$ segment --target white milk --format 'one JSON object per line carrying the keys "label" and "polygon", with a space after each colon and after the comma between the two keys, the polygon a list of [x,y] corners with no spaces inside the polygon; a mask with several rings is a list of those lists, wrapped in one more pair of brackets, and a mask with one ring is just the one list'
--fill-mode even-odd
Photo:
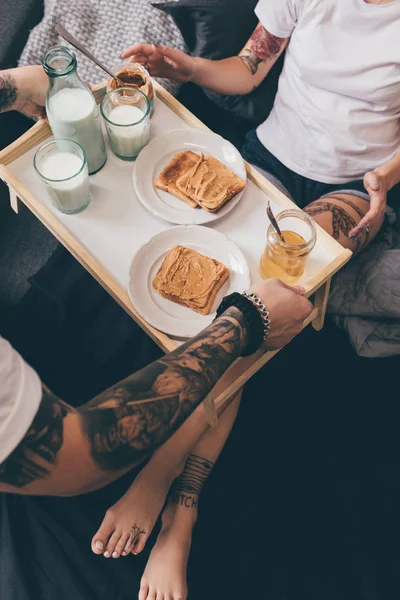
{"label": "white milk", "polygon": [[[143,147],[148,143],[150,135],[150,126],[149,117],[143,118],[144,114],[139,108],[129,105],[123,105],[113,108],[107,116],[109,120],[116,124],[115,126],[108,122],[106,124],[111,147],[116,155],[125,158],[136,158]],[[130,124],[140,121],[142,118],[143,121],[129,127]],[[117,125],[124,125],[126,127],[118,127]]]}
{"label": "white milk", "polygon": [[76,176],[74,176],[82,166],[82,159],[71,152],[54,152],[44,157],[40,165],[40,172],[43,177],[53,180],[68,179],[65,181],[46,181],[49,192],[55,204],[62,212],[71,213],[78,212],[87,206],[90,200],[90,186],[88,173],[86,168]]}
{"label": "white milk", "polygon": [[94,97],[84,90],[73,88],[64,88],[50,98],[47,113],[50,125],[55,138],[66,139],[71,139],[76,142],[86,151],[89,173],[94,173],[102,167],[106,159],[106,151],[100,123],[99,112]]}

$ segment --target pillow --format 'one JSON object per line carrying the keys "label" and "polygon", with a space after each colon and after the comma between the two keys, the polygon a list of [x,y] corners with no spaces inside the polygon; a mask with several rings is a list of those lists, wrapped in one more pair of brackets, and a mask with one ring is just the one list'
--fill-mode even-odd
{"label": "pillow", "polygon": [[[237,55],[250,37],[257,24],[258,20],[254,12],[258,0],[153,0],[152,5],[170,14],[174,19],[181,32],[191,54],[195,56],[217,60]],[[204,90],[207,95],[214,103],[235,115],[250,121],[254,124],[259,124],[267,118],[272,107],[276,93],[279,76],[282,69],[283,57],[281,57],[268,76],[256,90],[245,96],[225,96]]]}

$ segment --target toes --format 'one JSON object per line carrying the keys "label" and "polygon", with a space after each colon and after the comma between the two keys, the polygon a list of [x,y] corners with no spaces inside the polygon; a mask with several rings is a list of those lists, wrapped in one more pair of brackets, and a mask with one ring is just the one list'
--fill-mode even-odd
{"label": "toes", "polygon": [[108,510],[99,529],[95,535],[92,540],[91,546],[92,550],[95,554],[102,554],[107,545],[108,541],[114,530],[115,517],[112,510]]}
{"label": "toes", "polygon": [[104,553],[103,554],[105,558],[110,558],[115,550],[116,547],[119,540],[121,536],[121,533],[119,532],[114,531],[114,532],[109,540]]}
{"label": "toes", "polygon": [[143,533],[136,541],[133,546],[131,550],[132,554],[136,555],[143,551],[144,548],[147,541],[147,537]]}
{"label": "toes", "polygon": [[149,589],[148,593],[147,600],[156,600],[156,598],[157,590]]}
{"label": "toes", "polygon": [[163,593],[159,591],[158,591],[156,596],[156,600],[164,600],[165,596],[164,597],[164,593]]}
{"label": "toes", "polygon": [[131,553],[135,555],[139,554],[143,549],[147,540],[147,536],[145,536],[143,532],[137,539],[134,540],[133,541],[131,535],[127,542],[123,551],[127,554]]}
{"label": "toes", "polygon": [[126,553],[123,554],[129,535],[128,533],[123,533],[125,534],[122,534],[112,554],[112,558],[117,558],[122,555],[126,555]]}
{"label": "toes", "polygon": [[138,600],[148,600],[149,585],[148,584],[145,580],[142,579],[139,593]]}

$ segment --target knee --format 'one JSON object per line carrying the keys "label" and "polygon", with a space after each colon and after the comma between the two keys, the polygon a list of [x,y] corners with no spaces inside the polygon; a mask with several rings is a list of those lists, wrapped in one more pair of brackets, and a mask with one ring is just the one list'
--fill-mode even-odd
{"label": "knee", "polygon": [[379,226],[369,231],[364,230],[357,238],[349,238],[350,233],[361,221],[369,209],[369,202],[365,199],[345,194],[328,196],[315,201],[308,205],[305,210],[315,221],[337,241],[344,247],[356,252],[365,247],[373,238],[379,230]]}

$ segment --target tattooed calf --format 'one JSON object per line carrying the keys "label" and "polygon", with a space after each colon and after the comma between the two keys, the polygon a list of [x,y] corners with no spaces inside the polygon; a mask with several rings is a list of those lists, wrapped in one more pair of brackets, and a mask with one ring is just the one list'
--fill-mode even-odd
{"label": "tattooed calf", "polygon": [[188,458],[182,475],[175,481],[170,494],[170,502],[174,504],[178,504],[187,508],[197,508],[197,497],[201,492],[202,488],[214,465],[214,463],[205,458],[190,453]]}

